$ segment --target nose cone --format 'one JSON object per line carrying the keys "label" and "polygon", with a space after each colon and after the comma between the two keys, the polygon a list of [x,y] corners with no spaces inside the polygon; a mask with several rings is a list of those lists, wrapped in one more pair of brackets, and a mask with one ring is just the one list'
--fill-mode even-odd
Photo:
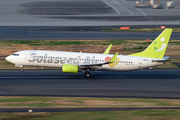
{"label": "nose cone", "polygon": [[5,59],[10,62],[12,61],[12,56],[7,56]]}

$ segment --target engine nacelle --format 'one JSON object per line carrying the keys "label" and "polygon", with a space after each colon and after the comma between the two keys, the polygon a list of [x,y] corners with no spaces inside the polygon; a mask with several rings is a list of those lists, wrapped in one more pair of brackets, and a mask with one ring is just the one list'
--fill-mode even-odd
{"label": "engine nacelle", "polygon": [[62,68],[62,72],[71,73],[78,73],[78,66],[76,65],[67,64],[63,64]]}

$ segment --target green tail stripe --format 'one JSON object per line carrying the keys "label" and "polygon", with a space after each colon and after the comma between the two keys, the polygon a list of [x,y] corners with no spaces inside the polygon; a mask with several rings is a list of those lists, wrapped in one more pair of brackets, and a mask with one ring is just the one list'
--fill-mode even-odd
{"label": "green tail stripe", "polygon": [[147,57],[150,58],[163,59],[168,43],[173,29],[169,28],[166,28],[147,48],[142,52],[128,55],[131,56]]}

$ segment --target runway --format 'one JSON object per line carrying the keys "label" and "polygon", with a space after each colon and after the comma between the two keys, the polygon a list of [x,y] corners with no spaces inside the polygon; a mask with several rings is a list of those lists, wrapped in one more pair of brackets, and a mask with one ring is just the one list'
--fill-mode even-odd
{"label": "runway", "polygon": [[[137,8],[134,6],[135,2],[134,0],[74,0],[54,0],[49,2],[49,0],[15,0],[17,1],[11,0],[0,0],[0,26],[96,26],[125,25],[180,25],[179,18],[179,9],[154,9],[150,8],[142,9]],[[174,0],[173,6],[179,6],[179,0]],[[161,1],[161,4],[166,5],[167,0],[163,0],[165,1]],[[145,4],[149,4],[146,0]],[[128,19],[124,20],[124,17]]]}
{"label": "runway", "polygon": [[[141,9],[134,7],[135,1],[129,0],[75,0],[77,1],[69,0],[54,0],[50,2],[47,0],[15,0],[0,0],[0,40],[86,40],[115,39],[155,39],[159,33],[125,32],[101,32],[101,30],[106,29],[119,28],[123,26],[137,26],[139,29],[143,26],[150,27],[154,26],[159,27],[162,25],[168,27],[179,27],[180,25],[179,19],[180,19],[179,13],[179,9]],[[173,33],[171,39],[179,39],[180,35],[179,33]],[[174,0],[173,5],[178,5],[180,1]],[[161,2],[162,4],[166,4],[167,0]]]}
{"label": "runway", "polygon": [[130,107],[126,108],[2,108],[0,109],[0,113],[6,112],[4,113],[19,112],[29,112],[30,109],[33,112],[93,112],[97,111],[95,112],[102,111],[123,111],[127,110],[125,111],[130,110],[171,110],[169,109],[174,110],[179,110],[180,108],[180,107],[138,107],[140,108],[136,107],[128,108]]}
{"label": "runway", "polygon": [[85,78],[84,72],[80,72],[77,74],[62,73],[60,70],[25,70],[24,74],[17,70],[0,70],[0,95],[3,96],[13,95],[22,96],[26,95],[27,96],[49,96],[84,97],[129,97],[162,98],[172,98],[176,99],[180,98],[180,69],[153,69],[151,70],[144,70],[125,72],[111,72],[107,71],[97,72],[91,72],[91,78]]}
{"label": "runway", "polygon": [[[87,31],[83,32],[77,31],[60,31],[63,30],[63,27],[46,27],[48,26],[40,27],[11,27],[5,26],[7,27],[1,27],[0,32],[0,40],[99,40],[106,39],[110,40],[123,39],[142,39],[147,40],[148,38],[150,39],[154,39],[161,33],[159,32],[111,32],[93,31]],[[174,33],[173,31],[171,38],[171,39],[176,40],[180,39],[180,34],[178,33]],[[70,28],[68,29],[72,29],[74,28]]]}

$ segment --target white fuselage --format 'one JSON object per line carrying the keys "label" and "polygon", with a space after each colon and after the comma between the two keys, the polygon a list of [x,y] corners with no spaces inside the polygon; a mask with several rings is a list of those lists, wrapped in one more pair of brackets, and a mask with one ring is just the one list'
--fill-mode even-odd
{"label": "white fuselage", "polygon": [[[54,51],[38,50],[24,50],[26,51],[21,51],[17,52],[12,55],[9,56],[5,59],[7,60],[12,63],[13,63],[17,66],[31,66],[50,67],[54,67],[61,68],[63,64],[70,64],[77,65],[86,64],[103,63],[109,60],[114,56],[110,54],[103,54],[89,53],[69,52]],[[100,69],[101,70],[120,71],[124,71],[141,69],[153,67],[155,66],[164,64],[164,62],[152,62],[152,58],[138,57],[132,56],[118,55],[114,63],[108,64],[103,65],[97,68],[91,69],[92,70]]]}

